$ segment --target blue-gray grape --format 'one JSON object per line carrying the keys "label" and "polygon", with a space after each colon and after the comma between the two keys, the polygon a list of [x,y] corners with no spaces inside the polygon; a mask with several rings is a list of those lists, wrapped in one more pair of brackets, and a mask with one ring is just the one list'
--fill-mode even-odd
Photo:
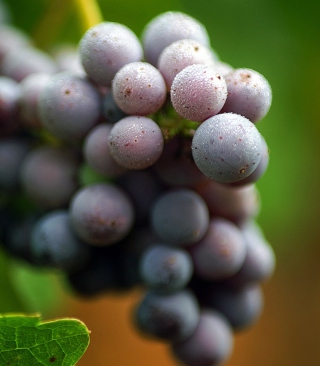
{"label": "blue-gray grape", "polygon": [[122,24],[111,22],[104,22],[94,26],[87,31],[82,38],[79,45],[79,51],[83,67],[92,80],[101,85],[111,86],[112,80],[119,69],[128,63],[142,60],[142,47],[138,38],[129,28]]}
{"label": "blue-gray grape", "polygon": [[259,164],[262,154],[262,144],[260,134],[253,123],[243,116],[231,113],[224,113],[212,117],[203,122],[196,131],[192,143],[192,153],[196,164],[203,173],[210,178],[216,181],[224,183],[230,183],[239,181],[250,175]]}
{"label": "blue-gray grape", "polygon": [[209,225],[209,211],[203,199],[196,193],[190,189],[181,188],[162,194],[155,202],[151,212],[151,224],[156,233],[167,243],[180,246],[187,246],[200,240],[205,234]]}
{"label": "blue-gray grape", "polygon": [[118,164],[129,169],[144,169],[154,164],[159,158],[163,150],[164,140],[162,132],[159,126],[151,119],[147,117],[137,116],[128,116],[119,121],[114,124],[109,136],[109,145],[111,154]]}
{"label": "blue-gray grape", "polygon": [[112,91],[114,99],[117,104],[125,113],[133,115],[145,116],[157,112],[163,105],[166,99],[167,92],[165,82],[162,75],[155,67],[148,63],[144,62],[134,62],[124,65],[116,74],[112,82]]}
{"label": "blue-gray grape", "polygon": [[142,38],[145,60],[155,66],[157,65],[158,58],[163,49],[175,41],[188,38],[189,39],[193,39],[208,47],[210,46],[210,42],[208,34],[204,26],[195,19],[188,15],[180,12],[169,11],[161,14],[152,19],[145,27],[143,31]]}

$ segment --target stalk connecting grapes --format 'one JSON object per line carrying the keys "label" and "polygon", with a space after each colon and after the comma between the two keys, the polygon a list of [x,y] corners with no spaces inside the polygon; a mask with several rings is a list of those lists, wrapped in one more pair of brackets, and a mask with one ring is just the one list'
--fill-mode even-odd
{"label": "stalk connecting grapes", "polygon": [[[145,27],[140,40],[126,25],[106,21],[91,27],[80,40],[78,49],[68,53],[68,62],[61,62],[61,53],[46,54],[35,47],[25,34],[4,21],[0,26],[0,131],[1,243],[8,253],[34,265],[65,272],[67,290],[78,296],[94,297],[139,286],[146,292],[134,311],[133,322],[142,335],[167,343],[171,353],[181,363],[188,366],[213,366],[222,364],[230,357],[233,346],[233,333],[252,325],[260,316],[263,302],[261,286],[272,275],[275,263],[274,252],[256,221],[259,211],[260,199],[255,183],[266,171],[269,157],[268,146],[255,125],[268,113],[273,95],[268,81],[258,72],[247,68],[236,69],[221,60],[211,45],[206,28],[191,16],[178,12],[166,12],[152,19]],[[24,210],[15,210],[22,196],[25,203]]]}

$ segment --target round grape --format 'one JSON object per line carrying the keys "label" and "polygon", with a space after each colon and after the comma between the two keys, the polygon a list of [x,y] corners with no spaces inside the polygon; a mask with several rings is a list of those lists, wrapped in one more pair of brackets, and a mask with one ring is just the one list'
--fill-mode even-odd
{"label": "round grape", "polygon": [[172,83],[170,93],[172,105],[179,115],[189,120],[201,122],[213,116],[219,112],[223,106],[227,97],[227,87],[224,78],[211,66],[198,64],[188,66],[177,74]]}
{"label": "round grape", "polygon": [[250,175],[259,164],[262,154],[262,145],[260,133],[256,128],[254,124],[244,117],[231,113],[224,113],[212,117],[202,123],[196,131],[192,143],[192,153],[196,164],[203,173],[210,178],[219,182],[226,183],[232,183],[243,179]]}
{"label": "round grape", "polygon": [[112,91],[114,99],[118,106],[127,114],[143,116],[154,113],[160,109],[165,102],[167,93],[165,82],[160,72],[153,66],[145,62],[134,62],[125,65],[117,72],[112,82]]}
{"label": "round grape", "polygon": [[159,127],[154,121],[147,117],[133,116],[128,116],[117,122],[114,125],[110,132],[109,139],[110,152],[119,165],[129,169],[144,169],[155,163],[159,158],[163,150],[164,140],[161,129]]}

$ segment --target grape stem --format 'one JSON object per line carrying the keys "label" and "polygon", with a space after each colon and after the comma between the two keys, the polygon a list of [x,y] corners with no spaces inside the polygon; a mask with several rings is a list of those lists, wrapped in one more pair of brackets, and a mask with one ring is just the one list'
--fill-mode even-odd
{"label": "grape stem", "polygon": [[103,21],[103,17],[98,3],[96,0],[74,0],[74,2],[78,11],[79,15],[79,17],[82,21],[83,33],[93,26]]}

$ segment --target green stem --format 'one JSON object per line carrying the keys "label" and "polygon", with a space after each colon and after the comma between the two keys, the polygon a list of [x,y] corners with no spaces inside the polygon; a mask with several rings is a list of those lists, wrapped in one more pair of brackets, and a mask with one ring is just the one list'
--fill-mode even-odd
{"label": "green stem", "polygon": [[79,14],[79,18],[81,19],[83,32],[85,32],[90,28],[95,25],[102,22],[103,21],[103,17],[98,3],[96,0],[73,0]]}

